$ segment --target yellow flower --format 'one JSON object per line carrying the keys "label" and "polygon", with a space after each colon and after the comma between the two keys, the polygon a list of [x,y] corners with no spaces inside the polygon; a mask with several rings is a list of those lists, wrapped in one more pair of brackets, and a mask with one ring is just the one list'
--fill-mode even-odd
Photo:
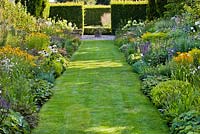
{"label": "yellow flower", "polygon": [[11,57],[16,57],[22,59],[26,62],[34,66],[35,65],[34,61],[37,59],[35,57],[20,49],[21,48],[16,48],[9,46],[11,45],[7,45],[1,48],[0,49],[0,57],[6,57],[4,56],[8,57],[13,58]]}

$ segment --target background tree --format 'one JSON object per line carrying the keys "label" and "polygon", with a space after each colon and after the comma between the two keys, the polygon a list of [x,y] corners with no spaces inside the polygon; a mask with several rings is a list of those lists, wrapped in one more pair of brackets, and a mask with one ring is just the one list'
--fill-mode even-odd
{"label": "background tree", "polygon": [[47,10],[48,6],[48,2],[49,4],[48,0],[18,0],[14,1],[17,3],[18,2],[22,2],[20,3],[26,7],[28,12],[32,15],[38,17],[44,17],[48,16],[48,8]]}

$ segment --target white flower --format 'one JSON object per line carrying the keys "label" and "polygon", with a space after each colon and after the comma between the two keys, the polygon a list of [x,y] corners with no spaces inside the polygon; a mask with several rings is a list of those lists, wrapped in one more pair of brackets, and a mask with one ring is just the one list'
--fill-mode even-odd
{"label": "white flower", "polygon": [[198,25],[200,25],[200,21],[199,21],[195,22],[196,27]]}
{"label": "white flower", "polygon": [[200,66],[198,66],[197,69],[200,69]]}
{"label": "white flower", "polygon": [[69,27],[72,27],[72,23],[70,21],[68,24]]}
{"label": "white flower", "polygon": [[57,48],[57,46],[55,45],[53,45],[53,48]]}
{"label": "white flower", "polygon": [[46,21],[48,22],[45,22],[48,27],[52,26],[52,22],[50,21]]}
{"label": "white flower", "polygon": [[189,28],[192,30],[194,30],[194,27]]}

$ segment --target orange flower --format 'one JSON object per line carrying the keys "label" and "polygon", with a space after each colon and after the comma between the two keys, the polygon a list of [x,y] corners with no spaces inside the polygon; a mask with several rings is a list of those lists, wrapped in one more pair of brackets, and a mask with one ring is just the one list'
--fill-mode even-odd
{"label": "orange flower", "polygon": [[185,64],[192,64],[193,62],[193,58],[191,54],[185,52],[183,53],[178,52],[180,53],[176,53],[179,55],[173,58],[173,59],[176,63]]}

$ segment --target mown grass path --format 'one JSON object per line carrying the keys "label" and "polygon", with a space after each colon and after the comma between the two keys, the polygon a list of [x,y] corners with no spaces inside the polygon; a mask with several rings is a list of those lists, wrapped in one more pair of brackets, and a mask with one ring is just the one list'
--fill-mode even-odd
{"label": "mown grass path", "polygon": [[33,132],[33,134],[169,134],[168,129],[165,123],[160,116],[158,111],[140,91],[140,82],[137,75],[133,73],[130,66],[125,61],[123,56],[113,44],[113,41],[84,41],[79,50],[74,55],[70,66],[64,74],[64,75],[57,79],[55,88],[55,93],[51,100],[46,103],[41,110],[40,115],[40,122],[38,127]]}

